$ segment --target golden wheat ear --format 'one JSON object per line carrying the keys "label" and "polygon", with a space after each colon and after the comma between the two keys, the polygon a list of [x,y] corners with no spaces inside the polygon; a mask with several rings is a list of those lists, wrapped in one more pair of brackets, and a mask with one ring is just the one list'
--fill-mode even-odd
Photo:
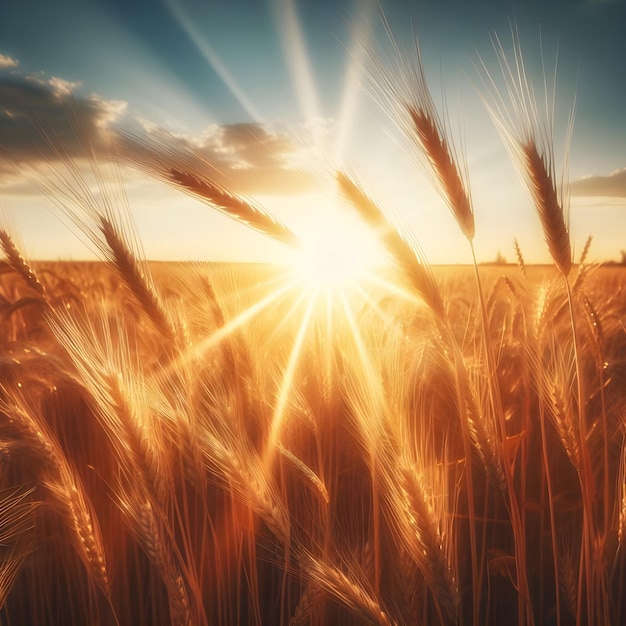
{"label": "golden wheat ear", "polygon": [[117,140],[117,147],[120,158],[129,165],[190,195],[226,215],[265,235],[291,246],[297,246],[299,242],[298,237],[284,224],[259,205],[230,191],[218,180],[224,177],[200,155],[196,153],[189,147],[180,145],[174,138],[153,138],[146,134],[130,133],[122,133]]}
{"label": "golden wheat ear", "polygon": [[0,411],[8,417],[20,440],[31,446],[38,458],[43,461],[44,469],[39,479],[40,485],[51,498],[55,506],[64,518],[77,553],[93,581],[109,601],[111,597],[111,581],[108,569],[101,531],[92,506],[85,493],[79,476],[71,465],[56,438],[50,433],[43,417],[38,410],[30,406],[29,402],[22,393],[21,388],[9,388],[2,386],[0,390],[3,397],[0,401]]}
{"label": "golden wheat ear", "polygon": [[33,513],[38,505],[31,497],[35,489],[33,488],[18,487],[11,489],[1,489],[0,494],[0,536],[4,552],[0,565],[0,607],[3,607],[10,592],[15,579],[34,546],[34,520]]}
{"label": "golden wheat ear", "polygon": [[[527,72],[517,31],[512,29],[512,57],[506,53],[498,37],[494,36],[493,43],[502,76],[502,85],[498,86],[495,79],[487,69],[484,61],[480,60],[478,68],[482,78],[484,90],[480,95],[509,152],[521,178],[525,182],[542,225],[545,239],[551,256],[556,266],[563,275],[567,276],[571,268],[572,254],[569,233],[566,221],[568,198],[566,166],[567,156],[565,157],[561,184],[557,184],[554,155],[554,99],[549,98],[548,89],[544,74],[544,87],[546,107],[545,112],[540,112],[533,87]],[[573,112],[569,120],[565,152],[568,152],[573,122]]]}
{"label": "golden wheat ear", "polygon": [[111,219],[100,215],[99,222],[99,227],[108,247],[105,252],[115,270],[134,296],[142,309],[147,315],[155,326],[163,335],[169,341],[177,343],[180,337],[151,280],[132,250],[119,228],[115,226]]}
{"label": "golden wheat ear", "polygon": [[40,295],[45,298],[45,290],[34,269],[26,260],[22,255],[10,234],[6,229],[0,227],[0,243],[5,253],[8,263],[12,270],[22,277],[26,284]]}
{"label": "golden wheat ear", "polygon": [[354,208],[363,220],[379,234],[387,250],[411,286],[424,301],[438,318],[443,319],[445,315],[442,297],[431,271],[419,252],[404,238],[379,207],[350,176],[338,170],[336,177],[339,189],[347,200]]}
{"label": "golden wheat ear", "polygon": [[378,600],[365,583],[359,580],[358,571],[351,571],[345,572],[333,564],[303,551],[300,558],[308,578],[319,591],[340,603],[366,622],[380,626],[392,626],[395,622],[391,621]]}
{"label": "golden wheat ear", "polygon": [[551,169],[551,157],[547,157],[550,151],[540,154],[537,143],[532,140],[519,145],[524,170],[534,203],[542,225],[546,242],[551,255],[557,267],[564,275],[568,274],[571,267],[571,249],[569,235],[565,222],[563,209],[557,191],[554,180],[554,175]]}
{"label": "golden wheat ear", "polygon": [[208,178],[199,174],[195,174],[172,167],[164,180],[174,185],[229,216],[257,231],[288,245],[298,246],[298,238],[290,229],[258,205],[226,190]]}
{"label": "golden wheat ear", "polygon": [[395,56],[389,61],[374,60],[373,90],[383,109],[387,112],[415,149],[414,155],[419,166],[448,206],[465,237],[471,242],[475,233],[475,224],[472,200],[469,185],[469,177],[463,153],[458,151],[452,139],[448,121],[445,114],[441,115],[436,107],[426,81],[419,42],[415,34],[413,53],[402,51],[392,35],[390,27],[385,20],[384,24]]}
{"label": "golden wheat ear", "polygon": [[444,125],[437,119],[434,107],[431,112],[422,104],[416,105],[406,104],[406,110],[413,124],[414,133],[419,147],[423,152],[430,164],[437,188],[444,198],[466,238],[472,242],[475,232],[474,214],[469,189],[463,179],[456,155],[447,136]]}

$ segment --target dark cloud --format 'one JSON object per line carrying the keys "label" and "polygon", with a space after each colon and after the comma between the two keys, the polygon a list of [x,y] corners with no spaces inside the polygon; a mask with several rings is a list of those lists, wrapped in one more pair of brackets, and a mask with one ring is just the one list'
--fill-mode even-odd
{"label": "dark cloud", "polygon": [[573,182],[570,187],[572,195],[577,196],[612,197],[626,198],[626,168],[614,172],[606,176],[591,176]]}
{"label": "dark cloud", "polygon": [[85,156],[87,148],[98,150],[104,148],[103,131],[124,111],[125,103],[106,101],[96,96],[80,98],[74,96],[73,91],[81,85],[56,77],[43,81],[39,77],[9,77],[0,82],[0,184],[14,181],[24,167],[41,162],[53,162],[66,159],[79,159]]}
{"label": "dark cloud", "polygon": [[[96,96],[86,98],[75,94],[81,85],[56,77],[45,80],[39,77],[12,76],[0,80],[0,182],[6,194],[9,184],[13,193],[23,193],[23,185],[14,186],[25,166],[84,159],[91,150],[99,159],[110,155],[110,139],[125,112],[126,103],[104,100]],[[312,176],[295,164],[300,146],[285,132],[275,132],[260,124],[243,124],[221,125],[214,124],[195,136],[175,136],[153,125],[146,125],[144,133],[126,133],[122,153],[128,150],[131,141],[132,163],[141,165],[142,159],[152,160],[183,159],[202,167],[205,173],[234,192],[250,194],[257,193],[294,194],[310,189]],[[148,174],[151,168],[139,168]]]}

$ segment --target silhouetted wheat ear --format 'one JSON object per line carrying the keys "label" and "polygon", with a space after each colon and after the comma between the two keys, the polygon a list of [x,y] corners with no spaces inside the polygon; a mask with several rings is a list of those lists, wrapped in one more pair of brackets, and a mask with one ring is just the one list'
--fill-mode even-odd
{"label": "silhouetted wheat ear", "polygon": [[264,210],[225,190],[208,179],[176,168],[169,168],[167,171],[166,180],[177,185],[193,195],[209,203],[222,212],[256,230],[261,233],[291,246],[297,246],[299,241],[296,235],[286,226]]}
{"label": "silhouetted wheat ear", "polygon": [[418,293],[438,318],[443,319],[445,315],[443,301],[438,287],[432,274],[426,264],[419,259],[415,252],[381,210],[363,191],[352,179],[339,170],[336,175],[340,190],[357,211],[363,220],[371,226],[379,235],[388,251],[408,280],[410,284]]}
{"label": "silhouetted wheat ear", "polygon": [[539,154],[536,144],[532,141],[527,141],[520,146],[524,164],[535,206],[540,218],[550,253],[559,270],[566,276],[571,268],[571,251],[569,235],[564,218],[563,210],[558,197],[554,180],[547,166],[545,158]]}
{"label": "silhouetted wheat ear", "polygon": [[586,262],[593,238],[593,235],[590,234],[587,238],[583,247],[580,257],[579,261],[579,265],[583,266]]}
{"label": "silhouetted wheat ear", "polygon": [[45,291],[43,286],[39,280],[37,274],[20,253],[8,232],[4,229],[0,229],[0,243],[5,252],[9,264],[12,269],[22,277],[29,287],[38,292],[41,296],[45,296]]}
{"label": "silhouetted wheat ear", "polygon": [[474,216],[470,197],[466,189],[446,139],[441,132],[436,122],[431,114],[423,108],[407,105],[407,110],[411,119],[418,141],[425,153],[436,177],[440,189],[448,205],[456,219],[463,233],[469,240],[473,239],[475,232]]}

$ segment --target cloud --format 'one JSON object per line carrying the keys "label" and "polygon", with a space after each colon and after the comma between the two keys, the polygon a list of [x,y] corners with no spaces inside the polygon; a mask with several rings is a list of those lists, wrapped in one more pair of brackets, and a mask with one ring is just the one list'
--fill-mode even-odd
{"label": "cloud", "polygon": [[53,95],[62,98],[69,96],[75,91],[81,87],[83,83],[81,82],[76,82],[68,81],[62,78],[53,76],[48,81],[48,83],[52,89]]}
{"label": "cloud", "polygon": [[149,122],[143,122],[143,133],[129,132],[123,134],[118,144],[123,157],[148,174],[167,180],[169,170],[174,169],[199,177],[205,177],[229,191],[240,194],[292,195],[310,191],[314,184],[314,177],[311,170],[311,160],[303,157],[306,147],[290,132],[273,129],[266,125],[254,123],[228,124],[212,124],[196,135],[175,135]]}
{"label": "cloud", "polygon": [[125,103],[105,100],[96,95],[86,98],[73,95],[81,84],[54,77],[46,81],[28,76],[13,76],[0,81],[0,184],[14,182],[23,168],[43,162],[53,163],[59,161],[84,158],[87,148],[97,150],[105,147],[103,130],[109,128],[125,112]]}
{"label": "cloud", "polygon": [[19,61],[12,57],[6,55],[0,54],[0,68],[14,68],[19,65]]}
{"label": "cloud", "polygon": [[[69,159],[78,160],[85,158],[90,150],[103,159],[110,157],[111,135],[115,136],[120,122],[128,112],[127,102],[119,100],[106,100],[96,95],[86,97],[80,93],[82,84],[57,77],[50,78],[16,75],[0,79],[0,183],[6,193],[24,193],[24,184],[18,184],[21,173],[31,165],[37,171],[38,164],[61,165]],[[202,173],[234,193],[286,195],[309,191],[313,184],[310,159],[306,155],[305,142],[296,139],[294,133],[255,123],[227,124],[212,124],[196,135],[174,135],[154,124],[144,123],[143,132],[127,131],[118,143],[123,153],[132,152],[132,161],[146,173],[154,173],[154,168],[141,167],[142,162],[160,163],[161,171],[169,158],[171,165]]]}
{"label": "cloud", "polygon": [[608,175],[602,176],[596,175],[583,178],[571,183],[570,187],[572,195],[577,196],[609,197],[626,198],[626,168],[615,171]]}
{"label": "cloud", "polygon": [[210,126],[196,138],[192,140],[200,152],[208,156],[216,157],[225,163],[229,163],[232,169],[243,169],[280,167],[283,159],[293,148],[285,136],[270,132],[260,124],[242,123],[241,124],[221,125],[214,124]]}
{"label": "cloud", "polygon": [[212,125],[197,137],[189,141],[191,146],[241,193],[265,193],[286,194],[309,190],[312,180],[305,170],[297,165],[298,153],[301,148],[296,140],[286,132],[275,131],[264,125],[251,123]]}

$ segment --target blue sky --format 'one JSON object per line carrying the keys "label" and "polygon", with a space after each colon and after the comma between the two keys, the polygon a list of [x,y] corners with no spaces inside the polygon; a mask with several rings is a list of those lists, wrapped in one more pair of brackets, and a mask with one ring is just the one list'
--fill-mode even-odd
{"label": "blue sky", "polygon": [[[67,120],[70,110],[93,129],[135,125],[166,130],[204,155],[235,192],[247,194],[300,232],[347,210],[337,205],[327,173],[337,166],[349,165],[376,198],[414,234],[432,262],[468,262],[466,248],[454,220],[412,161],[409,146],[370,95],[371,56],[389,47],[378,4],[372,0],[192,0],[181,2],[174,0],[62,0],[52,3],[39,0],[7,4],[0,22],[0,148],[0,201],[31,257],[83,257],[89,253],[61,222],[47,195],[50,188],[34,185],[43,174],[38,165],[43,150],[49,167],[59,156],[34,135],[44,127],[77,162],[81,160],[80,147]],[[578,250],[591,233],[595,258],[618,258],[626,223],[626,71],[625,7],[623,0],[598,0],[499,2],[386,0],[380,4],[400,45],[409,45],[413,26],[419,36],[427,78],[436,104],[442,104],[442,83],[451,128],[466,157],[477,225],[476,248],[483,261],[494,257],[498,248],[512,260],[512,239],[516,236],[530,261],[548,260],[540,228],[528,197],[477,94],[479,55],[495,76],[498,70],[491,40],[494,31],[510,48],[512,20],[516,23],[529,72],[538,89],[542,86],[540,41],[550,82],[558,55],[555,148],[559,172],[565,125],[575,97],[576,115],[569,165],[572,194],[570,214],[572,241]],[[154,258],[270,259],[281,253],[274,243],[143,174],[124,169],[126,192],[147,256]]]}

